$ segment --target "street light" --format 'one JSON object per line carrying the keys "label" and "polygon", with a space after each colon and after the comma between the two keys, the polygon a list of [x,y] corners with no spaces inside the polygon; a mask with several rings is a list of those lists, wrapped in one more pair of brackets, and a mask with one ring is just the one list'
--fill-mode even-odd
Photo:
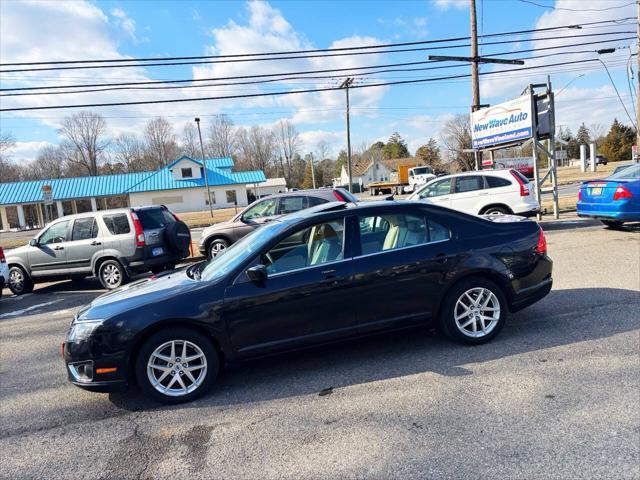
{"label": "street light", "polygon": [[208,179],[208,175],[207,170],[206,161],[202,139],[200,125],[200,118],[196,117],[195,120],[198,130],[201,149],[202,161],[205,183],[207,191],[208,202],[210,211],[210,215],[213,219],[213,213],[211,193],[209,184]]}

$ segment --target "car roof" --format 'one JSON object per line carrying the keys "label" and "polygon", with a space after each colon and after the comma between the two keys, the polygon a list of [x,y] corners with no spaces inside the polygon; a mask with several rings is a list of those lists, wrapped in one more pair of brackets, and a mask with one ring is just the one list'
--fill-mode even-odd
{"label": "car roof", "polygon": [[57,218],[48,223],[47,225],[60,221],[64,221],[93,216],[118,213],[127,213],[131,211],[131,208],[127,207],[122,207],[124,208],[110,209],[106,210],[90,211],[74,214],[66,215]]}
{"label": "car roof", "polygon": [[[417,201],[407,200],[375,200],[355,203],[349,202],[330,202],[289,214],[278,219],[277,221],[290,222],[294,222],[303,218],[307,218],[332,211],[347,210],[359,213],[382,208],[405,208],[415,206],[422,208],[430,208],[434,206]],[[435,210],[442,208],[435,205]]]}

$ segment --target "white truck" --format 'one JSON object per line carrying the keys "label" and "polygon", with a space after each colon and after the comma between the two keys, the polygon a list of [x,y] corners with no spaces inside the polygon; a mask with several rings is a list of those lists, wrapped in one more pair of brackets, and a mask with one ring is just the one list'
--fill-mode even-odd
{"label": "white truck", "polygon": [[408,190],[414,192],[423,185],[437,176],[434,173],[432,168],[427,166],[418,166],[409,169],[408,181],[409,185]]}

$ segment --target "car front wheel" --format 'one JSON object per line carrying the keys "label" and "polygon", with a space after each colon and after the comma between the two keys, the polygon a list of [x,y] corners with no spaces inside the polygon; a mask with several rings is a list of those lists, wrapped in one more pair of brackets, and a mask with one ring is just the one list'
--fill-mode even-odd
{"label": "car front wheel", "polygon": [[473,277],[462,281],[453,287],[446,297],[440,319],[440,328],[445,335],[455,341],[467,344],[479,344],[487,342],[494,338],[504,326],[507,314],[507,306],[505,297],[501,289],[494,283],[489,280],[478,277]]}
{"label": "car front wheel", "polygon": [[192,400],[206,392],[211,386],[217,376],[219,368],[219,362],[217,352],[211,341],[205,336],[193,330],[182,328],[176,328],[161,331],[150,337],[143,345],[136,359],[136,377],[139,385],[144,394],[158,401],[165,403],[179,403]]}
{"label": "car front wheel", "polygon": [[20,295],[32,292],[33,290],[34,284],[32,280],[29,276],[21,267],[17,266],[10,267],[8,286],[12,293],[16,295]]}
{"label": "car front wheel", "polygon": [[226,240],[222,239],[215,239],[210,243],[208,251],[209,258],[215,258],[223,253],[228,248],[229,244]]}
{"label": "car front wheel", "polygon": [[622,226],[624,222],[615,220],[601,220],[601,221],[604,225],[610,229],[620,229]]}

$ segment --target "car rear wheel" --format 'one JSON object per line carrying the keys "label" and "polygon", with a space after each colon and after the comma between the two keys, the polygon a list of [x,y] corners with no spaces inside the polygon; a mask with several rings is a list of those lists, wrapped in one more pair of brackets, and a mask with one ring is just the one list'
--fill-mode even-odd
{"label": "car rear wheel", "polygon": [[601,220],[602,223],[606,226],[611,229],[620,229],[623,225],[624,222],[620,221],[612,220]]}
{"label": "car rear wheel", "polygon": [[478,277],[474,277],[463,280],[453,287],[447,295],[444,302],[440,320],[440,329],[446,336],[455,341],[462,343],[475,345],[487,342],[494,338],[504,326],[507,314],[507,306],[505,297],[501,289],[494,283],[489,280]]}
{"label": "car rear wheel", "polygon": [[179,403],[192,400],[206,392],[214,382],[219,370],[219,360],[215,347],[207,337],[193,330],[182,328],[177,328],[169,330],[163,330],[150,337],[143,345],[136,359],[136,377],[139,385],[144,394],[158,401],[165,403]]}
{"label": "car rear wheel", "polygon": [[34,284],[31,278],[21,267],[17,266],[10,267],[8,286],[12,293],[16,295],[20,295],[32,292],[34,287]]}
{"label": "car rear wheel", "polygon": [[119,287],[127,282],[128,278],[124,269],[120,263],[116,260],[106,260],[98,267],[98,277],[102,285],[105,289],[112,290]]}
{"label": "car rear wheel", "polygon": [[229,247],[229,243],[223,239],[214,239],[209,246],[208,253],[209,258],[214,258],[223,253]]}
{"label": "car rear wheel", "polygon": [[507,214],[511,213],[505,208],[500,206],[493,206],[495,207],[490,207],[486,209],[483,213],[484,214]]}

